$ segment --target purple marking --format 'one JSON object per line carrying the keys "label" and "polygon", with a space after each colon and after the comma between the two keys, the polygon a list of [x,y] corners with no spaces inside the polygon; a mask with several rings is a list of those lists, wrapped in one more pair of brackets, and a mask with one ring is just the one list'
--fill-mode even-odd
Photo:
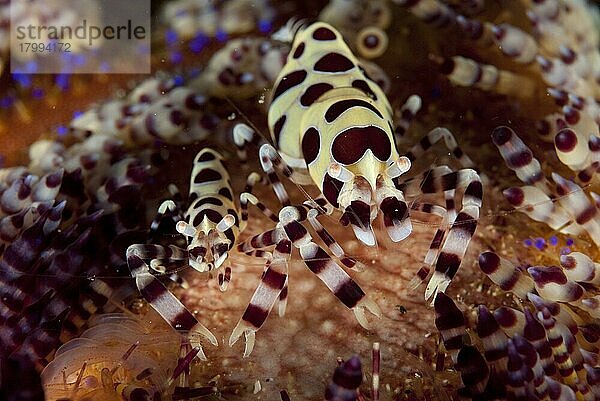
{"label": "purple marking", "polygon": [[83,116],[83,112],[82,111],[78,111],[78,110],[74,112],[73,115],[73,119],[75,119],[81,116],[82,114]]}
{"label": "purple marking", "polygon": [[67,74],[57,74],[55,78],[55,82],[61,91],[65,91],[69,88],[70,80],[70,76]]}
{"label": "purple marking", "polygon": [[175,51],[170,54],[170,62],[173,64],[180,64],[183,60],[183,56],[181,52]]}
{"label": "purple marking", "polygon": [[44,92],[42,88],[33,88],[31,94],[33,98],[38,99],[42,98],[44,96]]}
{"label": "purple marking", "polygon": [[261,33],[267,33],[271,32],[272,28],[272,24],[271,21],[265,20],[260,20],[258,26]]}
{"label": "purple marking", "polygon": [[176,31],[172,29],[170,29],[165,32],[165,40],[167,45],[170,46],[175,45],[178,40],[178,35]]}
{"label": "purple marking", "polygon": [[215,38],[220,42],[226,42],[228,39],[228,33],[222,30],[217,30],[217,31],[215,34]]}
{"label": "purple marking", "polygon": [[16,73],[18,74],[12,74],[13,79],[22,87],[25,88],[29,88],[31,85],[31,76],[30,76],[26,74]]}
{"label": "purple marking", "polygon": [[14,103],[15,101],[15,97],[11,95],[7,95],[7,96],[0,98],[0,107],[3,108],[7,108],[11,107]]}
{"label": "purple marking", "polygon": [[63,136],[67,134],[68,130],[66,126],[62,125],[61,125],[57,127],[57,133],[59,136]]}
{"label": "purple marking", "polygon": [[568,247],[561,247],[560,251],[560,255],[565,255],[571,253],[571,249]]}
{"label": "purple marking", "polygon": [[570,238],[567,238],[566,243],[567,246],[571,246],[574,245],[574,239]]}
{"label": "purple marking", "polygon": [[38,63],[34,60],[30,60],[32,61],[28,61],[25,66],[25,71],[29,73],[33,73],[37,72],[38,68]]}
{"label": "purple marking", "polygon": [[549,239],[549,241],[550,245],[555,246],[558,244],[558,238],[555,236],[551,236]]}
{"label": "purple marking", "polygon": [[73,58],[73,54],[69,52],[65,52],[63,53],[62,53],[60,58],[63,63],[64,64],[70,64]]}
{"label": "purple marking", "polygon": [[184,84],[185,80],[183,76],[179,75],[173,77],[173,81],[175,86],[181,86]]}
{"label": "purple marking", "polygon": [[535,240],[535,244],[536,248],[540,249],[540,250],[544,248],[546,244],[544,239],[540,237],[537,237]]}
{"label": "purple marking", "polygon": [[86,57],[84,54],[75,54],[72,59],[73,60],[73,64],[78,67],[84,66],[87,62]]}
{"label": "purple marking", "polygon": [[529,238],[524,240],[523,241],[523,245],[526,247],[531,247],[533,244],[533,240]]}
{"label": "purple marking", "polygon": [[209,42],[208,38],[204,33],[200,32],[189,42],[189,47],[192,52],[197,54],[201,52],[207,45]]}

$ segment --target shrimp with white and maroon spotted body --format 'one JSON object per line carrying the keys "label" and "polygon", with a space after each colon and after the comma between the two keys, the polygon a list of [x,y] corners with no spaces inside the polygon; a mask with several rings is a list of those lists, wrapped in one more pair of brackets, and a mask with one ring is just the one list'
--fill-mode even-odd
{"label": "shrimp with white and maroon spotted body", "polygon": [[[395,241],[400,241],[410,233],[410,221],[404,212],[408,209],[401,192],[395,191],[392,179],[407,171],[411,167],[408,158],[399,156],[394,145],[392,121],[392,109],[383,91],[359,70],[359,65],[339,34],[326,24],[317,23],[297,35],[288,61],[275,85],[269,111],[269,125],[273,140],[283,160],[293,169],[308,170],[309,177],[299,172],[293,176],[299,183],[315,183],[329,203],[344,213],[341,222],[345,225],[350,224],[359,240],[368,245],[374,246],[376,241],[370,223],[377,214],[376,208],[371,211],[371,204],[379,204],[391,225],[387,225],[389,236]],[[394,210],[400,210],[400,219],[392,216]],[[374,200],[370,188],[378,188]],[[265,149],[260,152],[271,156]]]}
{"label": "shrimp with white and maroon spotted body", "polygon": [[[228,172],[222,162],[222,156],[214,150],[208,148],[199,152],[195,159],[190,181],[189,206],[183,220],[177,223],[177,231],[188,238],[189,265],[200,272],[218,269],[228,257],[228,253],[235,243],[241,228],[238,209],[234,201]],[[224,291],[228,278],[220,280],[220,285]],[[174,204],[170,203],[171,210]]]}
{"label": "shrimp with white and maroon spotted body", "polygon": [[[199,334],[207,338],[212,344],[217,345],[217,340],[209,330],[196,320],[194,316],[162,283],[152,272],[164,274],[173,271],[172,266],[180,267],[187,264],[199,272],[206,272],[223,267],[218,276],[221,290],[225,291],[232,272],[227,262],[229,253],[246,221],[240,221],[238,208],[235,204],[230,183],[229,175],[222,162],[223,157],[217,152],[209,148],[205,148],[196,155],[191,175],[188,202],[189,206],[182,219],[176,203],[171,200],[164,201],[160,206],[156,217],[151,226],[152,231],[157,229],[161,220],[170,215],[176,223],[176,230],[187,238],[188,245],[186,249],[171,245],[167,247],[153,244],[141,244],[131,245],[127,251],[127,262],[140,292],[150,305],[175,329]],[[201,350],[199,356],[205,358]],[[144,260],[150,260],[149,266]]]}
{"label": "shrimp with white and maroon spotted body", "polygon": [[[357,239],[369,246],[376,246],[376,237],[371,225],[381,211],[388,237],[394,242],[402,241],[413,231],[405,194],[418,196],[431,193],[445,193],[446,208],[431,204],[412,204],[411,209],[437,214],[443,218],[442,226],[435,235],[416,281],[425,281],[437,259],[435,270],[426,290],[426,298],[445,290],[458,268],[475,229],[481,203],[482,187],[478,173],[468,168],[454,172],[447,166],[436,167],[422,176],[406,181],[399,178],[411,168],[411,161],[417,158],[435,142],[441,139],[463,165],[471,165],[471,160],[461,151],[450,131],[438,127],[401,157],[396,148],[391,106],[381,88],[367,76],[339,33],[328,24],[318,22],[297,33],[287,61],[274,86],[267,120],[274,145],[263,144],[259,152],[260,162],[283,208],[279,212],[277,228],[253,237],[237,247],[245,253],[275,244],[275,252],[249,305],[230,338],[230,346],[244,333],[246,337],[246,355],[253,345],[255,332],[261,327],[278,297],[287,290],[287,262],[291,253],[291,245],[298,248],[305,263],[347,307],[352,309],[361,325],[366,326],[365,309],[379,316],[379,309],[331,256],[314,242],[311,235],[301,223],[306,220],[343,265],[352,268],[356,263],[325,230],[317,220],[318,215],[339,210],[342,214],[340,221],[343,225],[351,225]],[[297,184],[317,185],[322,195],[301,205],[292,205],[277,172],[284,174]],[[234,128],[234,139],[240,149],[249,143],[258,143],[257,135],[246,125],[240,124]],[[413,116],[419,108],[420,99],[413,95],[404,106]],[[464,189],[459,214],[455,210],[455,189]],[[256,198],[245,197],[264,211],[264,207]]]}

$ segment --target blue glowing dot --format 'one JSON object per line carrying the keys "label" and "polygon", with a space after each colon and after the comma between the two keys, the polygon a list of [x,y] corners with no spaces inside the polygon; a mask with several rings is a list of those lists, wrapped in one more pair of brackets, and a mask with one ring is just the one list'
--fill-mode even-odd
{"label": "blue glowing dot", "polygon": [[3,108],[7,108],[11,107],[14,103],[15,102],[15,98],[13,96],[9,95],[6,96],[1,98],[0,99],[0,107]]}
{"label": "blue glowing dot", "polygon": [[63,52],[65,53],[61,53],[61,58],[64,63],[68,63],[71,62],[73,56],[71,52]]}
{"label": "blue glowing dot", "polygon": [[43,97],[44,96],[44,92],[42,88],[33,88],[31,94],[33,98],[39,99]]}
{"label": "blue glowing dot", "polygon": [[67,74],[57,74],[55,78],[55,82],[61,91],[64,91],[69,88],[70,80],[70,76]]}
{"label": "blue glowing dot", "polygon": [[185,81],[183,76],[179,75],[173,77],[173,81],[175,86],[181,86],[183,85]]}
{"label": "blue glowing dot", "polygon": [[551,236],[549,239],[549,241],[550,245],[555,246],[558,244],[558,238],[555,236]]}
{"label": "blue glowing dot", "polygon": [[82,114],[83,116],[83,112],[81,111],[75,111],[73,114],[73,119],[75,119],[81,116]]}
{"label": "blue glowing dot", "polygon": [[571,253],[571,249],[568,247],[562,247],[560,250],[560,255],[565,255]]}
{"label": "blue glowing dot", "polygon": [[536,248],[540,249],[540,250],[544,248],[545,246],[545,240],[543,238],[539,237],[535,239],[535,244]]}
{"label": "blue glowing dot", "polygon": [[204,48],[208,44],[209,40],[207,36],[201,32],[200,32],[189,42],[189,46],[190,50],[194,53],[200,53]]}
{"label": "blue glowing dot", "polygon": [[435,85],[431,88],[430,93],[430,94],[433,99],[437,99],[441,97],[442,93],[441,87],[439,85]]}
{"label": "blue glowing dot", "polygon": [[572,246],[574,243],[574,239],[570,238],[567,238],[566,243],[567,246]]}
{"label": "blue glowing dot", "polygon": [[183,56],[181,52],[179,52],[175,51],[177,52],[172,52],[170,55],[170,59],[171,63],[176,64],[178,64],[182,62],[183,58]]}
{"label": "blue glowing dot", "polygon": [[217,31],[215,34],[215,38],[220,42],[226,42],[228,39],[228,33],[222,30],[217,30]]}
{"label": "blue glowing dot", "polygon": [[26,74],[22,74],[18,73],[20,74],[13,74],[13,78],[21,87],[25,88],[29,88],[31,85],[31,76]]}
{"label": "blue glowing dot", "polygon": [[83,54],[75,54],[73,57],[73,64],[78,67],[80,67],[86,64],[87,60],[86,61],[86,56]]}
{"label": "blue glowing dot", "polygon": [[267,33],[271,31],[272,29],[272,25],[271,21],[265,20],[261,20],[258,25],[260,32],[265,33]]}
{"label": "blue glowing dot", "polygon": [[63,136],[67,134],[68,130],[66,126],[62,125],[59,125],[56,130],[58,135],[61,136]]}
{"label": "blue glowing dot", "polygon": [[28,61],[25,66],[25,71],[29,73],[33,73],[37,72],[38,68],[38,63],[34,60],[30,60],[32,61]]}
{"label": "blue glowing dot", "polygon": [[532,240],[528,238],[523,241],[524,246],[527,247],[531,247],[533,245],[533,241]]}
{"label": "blue glowing dot", "polygon": [[170,46],[176,44],[176,43],[178,39],[178,35],[176,31],[172,29],[170,29],[165,32],[165,40],[167,45]]}

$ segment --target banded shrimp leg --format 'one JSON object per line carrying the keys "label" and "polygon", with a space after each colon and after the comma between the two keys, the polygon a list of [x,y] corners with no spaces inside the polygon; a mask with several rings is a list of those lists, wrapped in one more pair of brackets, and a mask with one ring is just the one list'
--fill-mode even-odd
{"label": "banded shrimp leg", "polygon": [[[435,263],[435,269],[427,285],[425,292],[425,299],[435,298],[437,292],[444,292],[457,272],[476,229],[483,197],[482,177],[473,167],[473,162],[458,145],[453,135],[446,128],[436,128],[428,133],[419,143],[411,148],[406,154],[412,162],[443,138],[447,148],[465,168],[454,171],[446,165],[438,166],[428,170],[416,177],[406,180],[399,178],[394,181],[396,187],[409,196],[443,194],[445,199],[445,207],[427,203],[413,205],[411,209],[442,216],[442,223],[434,235],[422,266],[411,283],[411,287],[417,287],[430,276],[432,267]],[[458,203],[457,189],[462,189],[462,195]],[[460,204],[460,211],[456,211],[456,203]]]}
{"label": "banded shrimp leg", "polygon": [[241,195],[245,200],[254,204],[277,224],[274,228],[256,235],[238,245],[238,250],[248,253],[274,246],[273,259],[268,261],[260,283],[253,295],[244,313],[233,331],[229,341],[230,346],[236,343],[241,335],[245,335],[246,342],[244,358],[251,354],[255,341],[255,334],[262,326],[276,302],[287,289],[289,262],[293,247],[297,248],[304,263],[330,290],[346,306],[353,311],[359,323],[366,328],[368,324],[365,309],[379,317],[381,313],[378,306],[368,298],[360,287],[330,255],[327,251],[315,242],[312,236],[302,223],[308,221],[313,229],[340,263],[348,268],[360,267],[360,262],[347,255],[338,243],[317,220],[318,215],[330,212],[330,207],[324,198],[312,199],[301,204],[292,205],[288,194],[275,169],[287,177],[292,176],[292,171],[279,156],[271,145],[266,144],[260,147],[259,155],[262,167],[282,207],[277,216],[253,196]]}

